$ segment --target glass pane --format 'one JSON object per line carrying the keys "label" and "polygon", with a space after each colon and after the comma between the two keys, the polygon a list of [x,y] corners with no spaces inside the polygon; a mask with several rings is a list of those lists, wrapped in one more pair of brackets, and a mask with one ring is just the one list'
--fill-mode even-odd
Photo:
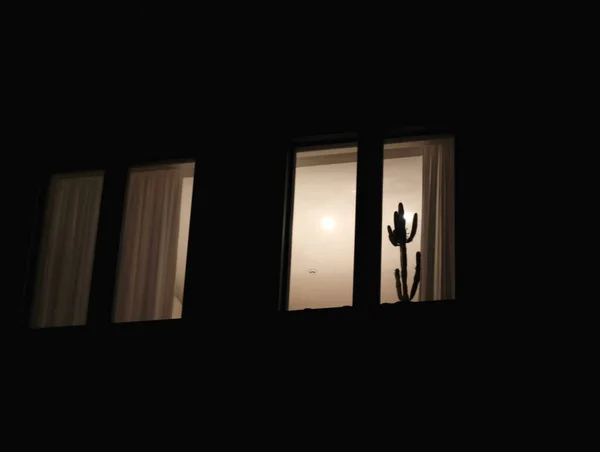
{"label": "glass pane", "polygon": [[181,318],[191,210],[194,172],[194,162],[187,163],[135,168],[130,171],[125,206],[113,320],[115,322],[124,322]]}
{"label": "glass pane", "polygon": [[[423,166],[422,148],[419,143],[389,143],[384,145],[383,210],[383,220],[381,303],[392,303],[397,302],[406,297],[414,301],[420,301],[420,284],[415,283],[415,275],[417,264],[417,257],[416,253],[421,251],[421,238]],[[394,221],[395,212],[399,212],[399,203],[402,203],[404,214],[400,219],[400,223],[396,225]],[[406,260],[404,268],[407,273],[404,279],[402,272],[402,253],[405,249]],[[411,236],[415,213],[417,217],[417,226],[413,237]],[[393,243],[389,236],[388,229],[389,225],[394,232]],[[402,239],[409,242],[402,245]],[[401,223],[404,218],[405,224]]]}
{"label": "glass pane", "polygon": [[47,199],[34,293],[31,327],[36,328],[62,326],[84,325],[86,321],[94,258],[103,182],[103,173],[79,173],[54,175],[51,179]]}
{"label": "glass pane", "polygon": [[357,162],[357,146],[331,148],[325,150],[297,151],[296,158],[292,236],[290,284],[289,299],[289,310],[346,306],[352,306],[355,217]]}

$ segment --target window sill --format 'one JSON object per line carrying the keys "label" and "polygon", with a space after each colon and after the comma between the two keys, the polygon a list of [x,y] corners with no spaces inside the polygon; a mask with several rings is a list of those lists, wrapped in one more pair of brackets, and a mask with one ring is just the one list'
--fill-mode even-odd
{"label": "window sill", "polygon": [[126,336],[144,334],[176,334],[183,331],[203,330],[210,325],[205,322],[209,320],[210,324],[219,323],[230,326],[235,324],[268,323],[275,319],[292,320],[320,320],[343,321],[352,319],[371,318],[384,320],[405,319],[407,311],[424,313],[433,312],[428,308],[435,308],[455,305],[454,300],[417,303],[385,303],[374,309],[366,311],[348,306],[319,309],[308,309],[275,313],[271,316],[258,313],[254,315],[246,313],[235,314],[215,313],[195,322],[178,319],[124,323],[113,323],[100,327],[84,325],[80,326],[45,328],[28,330],[30,335],[39,337],[86,336],[105,333],[118,336]]}

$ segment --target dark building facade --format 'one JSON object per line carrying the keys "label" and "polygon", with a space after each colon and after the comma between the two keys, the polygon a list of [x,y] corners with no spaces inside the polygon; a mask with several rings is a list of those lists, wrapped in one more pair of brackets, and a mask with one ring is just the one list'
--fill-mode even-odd
{"label": "dark building facade", "polygon": [[[413,303],[414,307],[400,304],[381,307],[381,227],[383,163],[384,141],[416,142],[423,139],[456,138],[454,131],[446,126],[405,127],[401,124],[342,131],[301,131],[258,140],[246,131],[227,134],[191,131],[185,132],[174,124],[165,121],[160,128],[144,127],[109,135],[112,140],[124,139],[117,147],[121,152],[102,152],[110,141],[97,130],[81,130],[81,139],[87,141],[86,136],[98,136],[97,149],[78,153],[79,140],[66,144],[70,152],[48,158],[48,164],[37,169],[35,183],[29,190],[28,204],[31,209],[24,238],[28,251],[23,267],[24,290],[19,303],[20,328],[30,330],[43,231],[45,207],[52,175],[98,171],[104,172],[88,306],[84,325],[34,330],[36,334],[60,334],[64,331],[81,332],[89,330],[110,332],[172,330],[206,322],[208,318],[230,319],[311,318],[340,319],[384,315],[390,319],[401,314],[402,310],[429,309],[440,302]],[[124,248],[121,237],[124,228],[129,170],[134,167],[191,161],[195,164],[185,281],[185,300],[180,318],[128,323],[114,323],[115,307],[120,250]],[[295,157],[298,148],[320,149],[334,147],[346,143],[356,143],[356,199],[352,285],[352,297],[344,306],[294,310],[289,309],[291,244]],[[134,133],[144,137],[134,146],[126,139]]]}
{"label": "dark building facade", "polygon": [[[117,56],[133,71],[122,77],[113,77],[106,72],[89,80],[102,81],[93,89],[81,79],[69,86],[68,100],[61,99],[61,90],[40,90],[44,101],[38,117],[31,119],[37,126],[31,145],[44,150],[22,195],[23,226],[19,234],[20,249],[28,250],[19,257],[19,292],[15,316],[17,328],[37,337],[60,335],[170,333],[195,330],[209,322],[224,324],[250,319],[254,322],[323,319],[338,320],[366,318],[403,319],[456,302],[451,300],[382,305],[381,287],[383,182],[385,143],[453,139],[454,149],[461,147],[457,129],[442,117],[429,122],[407,107],[399,114],[353,114],[342,104],[331,101],[318,103],[318,94],[301,100],[302,92],[278,105],[276,92],[271,92],[267,103],[260,88],[227,86],[227,94],[208,100],[215,79],[204,80],[200,94],[176,87],[155,89],[156,77],[147,78],[152,52],[144,41],[132,36]],[[115,295],[119,290],[120,255],[127,246],[122,238],[127,218],[127,202],[132,168],[186,163],[194,162],[188,242],[186,248],[182,310],[178,318],[115,322]],[[351,259],[351,296],[342,306],[292,310],[289,302],[296,158],[299,149],[323,150],[347,146],[355,148],[354,214]],[[89,295],[83,323],[47,328],[32,328],[44,245],[45,218],[54,175],[102,173],[102,189],[98,201],[97,224],[90,270]],[[135,19],[139,30],[148,30],[150,21],[128,11]],[[121,36],[135,34],[121,20]],[[156,33],[148,42],[159,43]],[[78,88],[87,95],[78,98]]]}

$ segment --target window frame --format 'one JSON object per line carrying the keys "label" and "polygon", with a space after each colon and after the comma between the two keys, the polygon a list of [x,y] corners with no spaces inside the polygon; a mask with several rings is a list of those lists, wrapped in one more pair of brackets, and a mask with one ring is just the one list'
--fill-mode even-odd
{"label": "window frame", "polygon": [[[384,127],[332,134],[291,133],[290,144],[281,152],[286,152],[284,196],[279,271],[279,298],[272,308],[278,312],[301,313],[306,311],[288,311],[296,154],[300,148],[328,147],[352,143],[358,147],[357,169],[353,294],[352,308],[373,309],[381,305],[381,262],[383,183],[383,148],[386,141],[412,141],[451,137],[455,139],[455,154],[457,147],[457,134],[453,127],[424,126],[420,127]],[[193,160],[196,164],[195,175],[198,175],[198,159],[201,154],[185,144],[179,154],[151,149],[143,155],[103,155],[96,148],[97,158],[64,159],[49,166],[38,174],[33,219],[30,224],[23,292],[19,321],[20,327],[30,330],[30,318],[32,311],[33,294],[47,194],[52,175],[58,173],[76,173],[84,171],[103,171],[104,177],[87,321],[86,325],[68,328],[88,328],[113,329],[129,328],[130,323],[111,323],[123,218],[129,168]],[[198,298],[202,289],[198,283],[195,288],[193,275],[198,272],[199,266],[194,264],[198,250],[195,245],[199,231],[194,231],[194,219],[199,213],[201,202],[198,177],[194,179],[190,232],[184,290],[187,298]],[[184,303],[182,319],[160,320],[142,323],[158,323],[186,321],[196,322],[206,313],[200,303]],[[172,142],[165,150],[180,144]],[[327,311],[348,308],[326,308]]]}
{"label": "window frame", "polygon": [[289,311],[289,296],[291,272],[291,262],[293,226],[293,216],[295,193],[296,157],[298,153],[307,152],[335,147],[354,147],[358,145],[358,134],[354,133],[306,137],[293,140],[291,145],[287,153],[286,168],[286,182],[284,190],[284,217],[282,239],[282,255],[280,269],[280,293],[278,305],[279,312],[298,312],[296,311]]}
{"label": "window frame", "polygon": [[[113,156],[85,162],[74,159],[70,161],[54,163],[37,178],[38,183],[36,191],[33,218],[28,246],[22,299],[18,323],[21,329],[32,331],[31,324],[37,265],[41,249],[41,239],[48,192],[52,176],[56,174],[74,174],[95,171],[102,172],[104,176],[94,255],[94,259],[86,325],[41,328],[41,330],[49,330],[69,328],[85,328],[102,329],[127,328],[128,323],[113,323],[112,319],[123,218],[129,172],[131,168],[147,166],[196,161],[198,157],[190,152],[176,156],[164,151],[142,156],[129,156],[123,159],[118,159]],[[192,215],[198,199],[196,179],[195,177],[192,198]],[[187,290],[190,272],[187,266],[184,289]],[[181,319],[156,320],[151,323],[179,321],[183,319],[184,312]],[[190,244],[192,241],[192,232],[190,224]],[[188,261],[190,256],[188,245]]]}
{"label": "window frame", "polygon": [[[119,328],[119,325],[128,325],[138,323],[175,322],[180,321],[184,318],[185,302],[183,303],[182,318],[127,322],[113,322],[113,311],[115,304],[116,287],[119,269],[120,257],[120,250],[122,242],[123,222],[130,174],[132,169],[159,167],[171,164],[196,163],[197,156],[176,158],[172,156],[166,157],[160,160],[144,158],[132,159],[128,161],[124,174],[119,181],[119,188],[116,192],[112,202],[118,201],[118,210],[116,205],[112,207],[113,212],[118,212],[118,216],[114,213],[115,219],[111,224],[111,234],[107,237],[108,246],[113,247],[109,260],[101,262],[101,267],[104,271],[99,272],[106,280],[103,286],[100,282],[94,295],[98,298],[93,305],[99,310],[99,314],[88,320],[96,321],[103,325],[110,325],[114,328]],[[194,280],[190,275],[189,269],[190,245],[192,241],[192,222],[195,204],[200,200],[196,193],[197,189],[196,165],[194,165],[194,182],[192,190],[192,198],[190,216],[190,226],[186,259],[186,272],[184,282],[184,293],[189,295],[189,283]],[[104,290],[105,294],[101,297],[97,294]],[[107,208],[107,213],[112,210]],[[110,274],[110,279],[106,276]]]}
{"label": "window frame", "polygon": [[305,150],[348,145],[349,141],[358,146],[357,164],[356,205],[354,247],[354,269],[352,307],[364,310],[372,310],[381,306],[382,227],[384,147],[386,142],[405,142],[457,137],[451,127],[425,126],[421,127],[385,127],[362,130],[356,133],[334,134],[292,138],[292,144],[288,152],[286,173],[284,230],[282,241],[282,251],[279,310],[294,314],[305,310],[289,311],[289,296],[294,196],[296,154]]}

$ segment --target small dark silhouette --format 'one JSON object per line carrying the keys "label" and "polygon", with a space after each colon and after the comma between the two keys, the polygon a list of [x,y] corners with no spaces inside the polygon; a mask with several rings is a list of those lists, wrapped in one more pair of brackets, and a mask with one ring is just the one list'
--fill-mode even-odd
{"label": "small dark silhouette", "polygon": [[414,278],[410,294],[408,294],[407,281],[407,257],[406,244],[412,241],[416,233],[418,225],[418,216],[415,212],[413,219],[411,232],[409,236],[406,226],[406,221],[404,217],[404,211],[403,204],[399,202],[398,211],[394,211],[394,231],[388,224],[387,229],[390,242],[395,246],[400,247],[400,265],[401,269],[395,269],[396,286],[398,297],[400,302],[410,302],[415,296],[420,280],[420,269],[421,253],[417,250],[416,257],[416,265]]}

